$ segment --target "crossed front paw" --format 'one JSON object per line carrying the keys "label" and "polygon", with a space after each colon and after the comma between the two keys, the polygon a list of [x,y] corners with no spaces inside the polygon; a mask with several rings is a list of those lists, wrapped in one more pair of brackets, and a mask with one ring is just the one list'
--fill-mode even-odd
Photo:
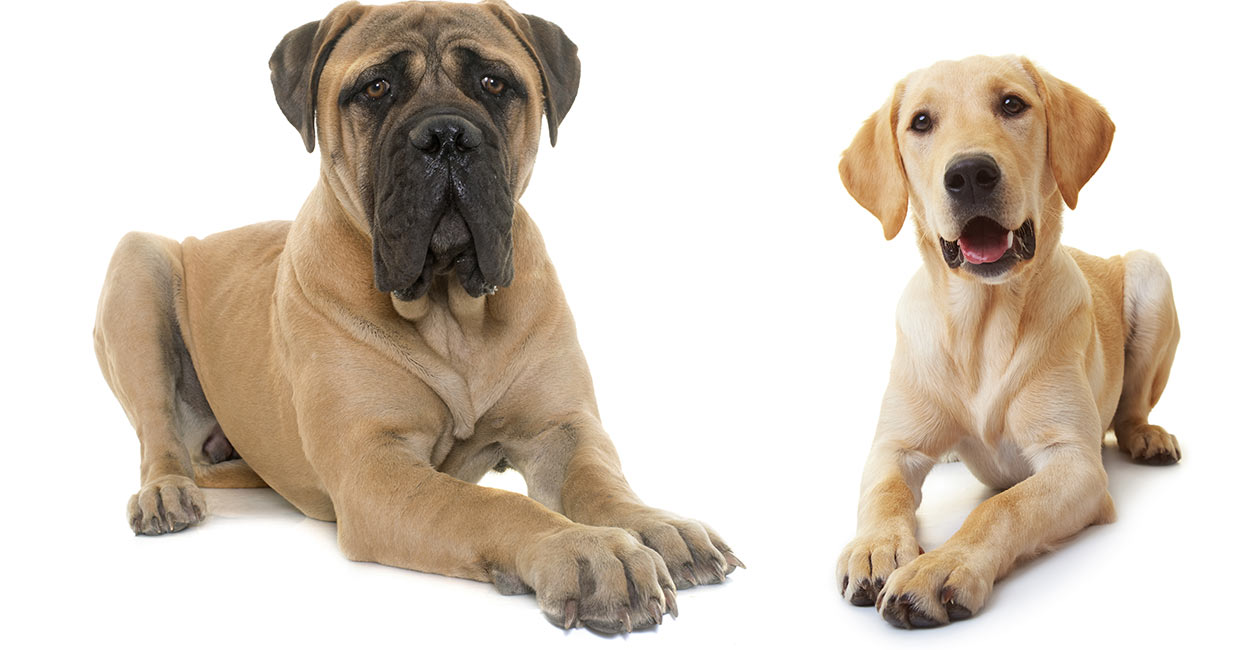
{"label": "crossed front paw", "polygon": [[576,525],[541,539],[518,557],[518,569],[525,584],[535,592],[541,610],[553,624],[567,629],[580,625],[604,634],[620,634],[661,624],[664,612],[677,617],[676,586],[659,554],[625,531],[617,528]]}
{"label": "crossed front paw", "polygon": [[923,628],[934,627],[969,618],[982,608],[992,588],[994,576],[993,571],[981,566],[968,555],[957,550],[938,549],[919,557],[895,570],[886,580],[876,599],[876,607],[886,621],[897,627],[906,628]]}

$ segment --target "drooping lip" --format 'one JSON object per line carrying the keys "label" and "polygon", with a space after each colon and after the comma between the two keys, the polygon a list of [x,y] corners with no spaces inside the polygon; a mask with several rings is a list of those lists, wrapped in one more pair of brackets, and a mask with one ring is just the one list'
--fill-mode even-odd
{"label": "drooping lip", "polygon": [[437,276],[455,274],[466,293],[475,298],[485,295],[493,295],[500,285],[486,280],[480,267],[477,252],[471,238],[468,245],[441,253],[432,247],[426,253],[421,273],[411,284],[391,290],[393,296],[402,301],[411,301],[419,298],[425,294],[433,284]]}
{"label": "drooping lip", "polygon": [[[492,294],[500,287],[510,285],[513,276],[511,231],[514,203],[506,183],[498,182],[501,175],[489,169],[473,174],[440,159],[424,173],[400,173],[390,182],[391,191],[379,195],[372,222],[373,236],[375,284],[380,291],[389,292],[400,301],[412,301],[424,296],[438,276],[454,272],[466,292],[474,298]],[[434,240],[440,224],[452,218],[463,232],[440,251]],[[461,251],[459,245],[467,238],[468,243]]]}
{"label": "drooping lip", "polygon": [[1008,230],[990,218],[981,216],[968,221],[956,242],[939,238],[944,261],[953,269],[963,266],[968,270],[981,275],[994,275],[1009,268],[1019,261],[1028,260],[1034,256],[1036,243],[1033,220],[1028,218],[1018,229]]}

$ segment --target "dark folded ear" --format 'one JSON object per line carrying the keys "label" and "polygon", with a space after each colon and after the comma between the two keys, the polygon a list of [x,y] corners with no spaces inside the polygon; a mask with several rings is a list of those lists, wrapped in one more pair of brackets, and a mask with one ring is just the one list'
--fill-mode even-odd
{"label": "dark folded ear", "polygon": [[543,85],[544,104],[551,144],[556,145],[558,127],[571,108],[578,91],[580,76],[580,61],[577,55],[577,46],[567,37],[559,26],[536,16],[518,13],[502,1],[490,1],[486,5],[518,38],[538,67]]}
{"label": "dark folded ear", "polygon": [[839,166],[840,176],[845,187],[855,200],[880,220],[887,241],[896,236],[904,223],[908,207],[908,194],[905,174],[898,149],[896,135],[898,119],[898,103],[901,98],[903,84],[899,82],[886,104],[866,120],[848,148],[843,153]]}
{"label": "dark folded ear", "polygon": [[1098,102],[1075,87],[1037,68],[1027,59],[1021,58],[1022,65],[1033,81],[1042,98],[1047,122],[1048,158],[1052,172],[1064,201],[1071,210],[1076,207],[1079,192],[1099,168],[1109,153],[1115,128],[1106,111]]}
{"label": "dark folded ear", "polygon": [[319,78],[336,42],[345,30],[357,21],[366,9],[355,2],[348,2],[338,6],[324,19],[306,24],[288,33],[276,47],[270,59],[271,80],[277,102],[283,113],[300,134],[308,152],[313,152],[316,143],[315,124],[316,101]]}

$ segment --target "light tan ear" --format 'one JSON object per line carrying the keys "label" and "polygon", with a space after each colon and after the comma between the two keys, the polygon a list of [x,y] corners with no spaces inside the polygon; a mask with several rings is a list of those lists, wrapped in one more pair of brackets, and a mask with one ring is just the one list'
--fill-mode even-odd
{"label": "light tan ear", "polygon": [[900,230],[905,220],[908,206],[907,185],[895,134],[898,121],[898,105],[901,98],[903,85],[901,81],[885,105],[865,121],[849,147],[843,152],[839,167],[840,176],[846,189],[856,201],[880,220],[886,240],[894,238]]}
{"label": "light tan ear", "polygon": [[1052,172],[1064,201],[1070,210],[1077,206],[1078,193],[1099,168],[1109,153],[1115,128],[1106,111],[1098,102],[1075,87],[1035,67],[1029,60],[1021,58],[1025,70],[1032,78],[1043,101],[1047,122],[1048,156]]}

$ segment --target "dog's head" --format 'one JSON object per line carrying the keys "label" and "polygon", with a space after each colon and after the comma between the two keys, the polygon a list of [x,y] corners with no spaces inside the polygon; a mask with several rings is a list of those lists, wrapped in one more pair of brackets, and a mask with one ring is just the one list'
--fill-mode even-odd
{"label": "dog's head", "polygon": [[912,74],[898,83],[891,98],[864,124],[840,162],[840,176],[851,195],[881,221],[887,239],[893,238],[902,227],[910,199],[917,221],[920,243],[926,259],[940,260],[955,273],[990,283],[1004,282],[1040,251],[1048,251],[1059,244],[1061,201],[1075,209],[1079,191],[1101,165],[1110,148],[1114,127],[1103,107],[1080,90],[1038,69],[1021,57],[974,57],[956,62],[943,62]]}
{"label": "dog's head", "polygon": [[279,107],[300,133],[309,152],[320,142],[323,176],[358,228],[372,240],[376,288],[405,301],[422,298],[436,275],[454,271],[464,289],[475,298],[510,283],[513,275],[511,230],[514,205],[527,185],[539,144],[542,116],[546,112],[551,143],[576,96],[580,74],[577,49],[558,26],[536,17],[518,13],[499,0],[479,4],[411,3],[383,6],[339,5],[325,19],[299,27],[282,39],[270,60],[272,82]]}

